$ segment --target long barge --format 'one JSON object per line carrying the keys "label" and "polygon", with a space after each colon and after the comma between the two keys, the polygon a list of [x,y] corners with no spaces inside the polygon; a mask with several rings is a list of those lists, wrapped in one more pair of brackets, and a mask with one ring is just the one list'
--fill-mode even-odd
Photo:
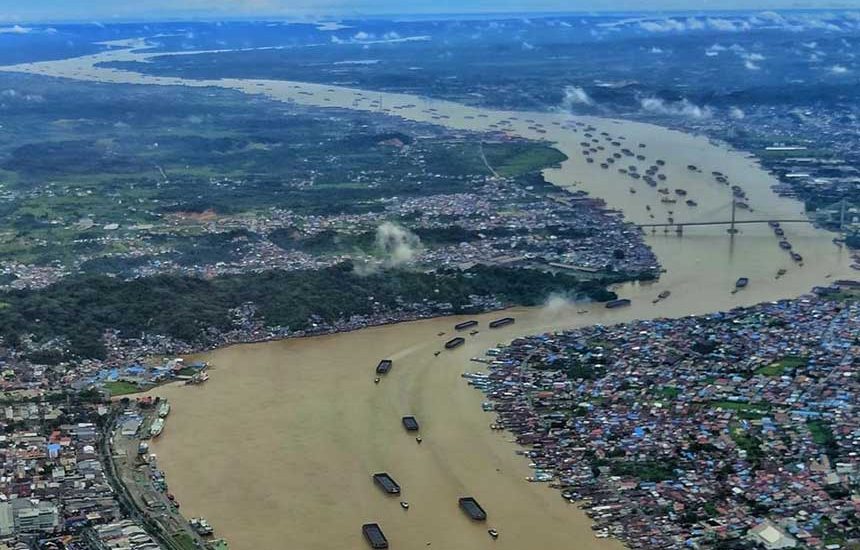
{"label": "long barge", "polygon": [[617,299],[606,302],[605,307],[610,309],[627,306],[631,304],[631,299]]}
{"label": "long barge", "polygon": [[387,549],[389,546],[386,538],[379,525],[375,523],[370,523],[362,525],[362,531],[365,538],[373,549]]}
{"label": "long barge", "polygon": [[478,521],[486,521],[487,515],[485,511],[473,497],[461,497],[459,500],[459,507],[472,519]]}
{"label": "long barge", "polygon": [[478,325],[478,321],[474,320],[469,320],[455,325],[455,329],[459,331],[462,330],[468,329]]}
{"label": "long barge", "polygon": [[512,317],[505,317],[493,321],[489,323],[489,328],[500,328],[514,323],[515,319]]}
{"label": "long barge", "polygon": [[387,374],[390,370],[393,364],[392,360],[386,359],[382,359],[378,364],[376,368],[376,373],[381,375]]}
{"label": "long barge", "polygon": [[447,349],[453,349],[458,347],[464,343],[465,339],[461,337],[455,337],[445,343],[444,347]]}
{"label": "long barge", "polygon": [[407,431],[416,431],[420,428],[418,422],[414,416],[403,416],[402,419],[402,423],[404,427]]}
{"label": "long barge", "polygon": [[388,473],[383,472],[373,474],[373,479],[376,485],[380,487],[386,493],[394,495],[400,494],[401,489],[399,485]]}

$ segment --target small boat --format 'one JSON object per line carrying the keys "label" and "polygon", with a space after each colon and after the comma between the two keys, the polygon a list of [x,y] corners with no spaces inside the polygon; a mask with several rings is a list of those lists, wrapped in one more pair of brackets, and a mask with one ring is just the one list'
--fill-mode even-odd
{"label": "small boat", "polygon": [[784,240],[779,242],[780,249],[781,248],[785,250],[791,250],[792,246],[790,242]]}
{"label": "small boat", "polygon": [[379,377],[375,377],[374,379],[374,383],[377,384],[380,382],[380,378]]}
{"label": "small boat", "polygon": [[695,201],[691,199],[687,199],[686,202],[687,206],[691,207],[695,207],[699,204]]}
{"label": "small boat", "polygon": [[780,278],[781,277],[787,273],[787,270],[783,268],[782,268],[777,271],[776,278]]}
{"label": "small boat", "polygon": [[629,190],[631,194],[635,194],[636,193],[636,189],[631,187]]}
{"label": "small boat", "polygon": [[416,437],[416,442],[420,445],[422,443],[423,439],[419,436]]}
{"label": "small boat", "polygon": [[488,532],[489,535],[494,539],[498,538],[499,534],[497,530],[495,529],[489,529]]}
{"label": "small boat", "polygon": [[442,351],[435,351],[434,354],[434,356],[439,356],[441,352]]}
{"label": "small boat", "polygon": [[748,285],[749,281],[750,280],[746,277],[739,277],[735,283],[735,287],[739,289],[744,288]]}
{"label": "small boat", "polygon": [[400,501],[400,504],[403,509],[409,509],[409,503],[406,501]]}
{"label": "small boat", "polygon": [[470,336],[473,336],[479,334],[480,331],[476,330],[474,330],[469,332]]}
{"label": "small boat", "polygon": [[791,256],[794,261],[798,262],[802,262],[803,260],[802,256],[799,253],[795,252],[791,252]]}

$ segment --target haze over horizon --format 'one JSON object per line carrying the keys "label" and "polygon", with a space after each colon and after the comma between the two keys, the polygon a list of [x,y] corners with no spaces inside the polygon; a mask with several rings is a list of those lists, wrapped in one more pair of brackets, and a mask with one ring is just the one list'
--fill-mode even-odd
{"label": "haze over horizon", "polygon": [[[657,0],[644,6],[638,0],[607,0],[597,3],[587,0],[507,0],[503,2],[484,0],[464,0],[457,2],[435,2],[428,0],[418,0],[407,5],[389,0],[344,1],[340,0],[219,0],[210,2],[203,0],[146,0],[135,3],[117,3],[111,0],[93,0],[89,2],[69,2],[65,0],[43,0],[32,4],[7,5],[0,15],[0,22],[21,23],[109,20],[134,21],[190,19],[271,18],[310,18],[400,15],[589,12],[640,12],[749,10],[748,3],[741,0]],[[756,11],[771,9],[860,9],[860,0],[763,0],[756,5]]]}

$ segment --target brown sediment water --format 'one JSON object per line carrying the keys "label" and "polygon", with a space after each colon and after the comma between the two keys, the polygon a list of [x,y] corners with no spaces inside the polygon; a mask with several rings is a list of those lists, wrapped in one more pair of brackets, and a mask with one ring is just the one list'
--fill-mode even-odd
{"label": "brown sediment water", "polygon": [[[682,237],[660,229],[646,237],[666,271],[657,283],[621,285],[619,294],[633,301],[630,307],[608,310],[599,304],[583,305],[554,300],[542,308],[510,310],[517,324],[493,331],[485,325],[500,314],[481,315],[480,333],[452,352],[441,349],[459,318],[439,319],[373,328],[346,334],[224,348],[198,357],[216,366],[209,382],[201,387],[169,386],[156,391],[173,402],[173,411],[162,436],[152,446],[188,516],[205,515],[233,549],[290,548],[320,549],[363,548],[360,525],[369,521],[380,523],[393,548],[500,549],[619,548],[618,541],[594,538],[587,517],[544,484],[526,482],[528,460],[516,455],[510,434],[488,429],[495,416],[481,411],[482,396],[459,376],[482,367],[468,359],[519,335],[591,324],[705,313],[763,301],[795,297],[828,280],[852,277],[848,252],[831,244],[832,235],[806,224],[784,224],[786,235],[805,260],[801,267],[780,249],[771,229],[763,224],[739,226],[741,231],[732,238],[723,226],[687,227]],[[731,217],[731,190],[713,179],[711,171],[720,171],[746,191],[751,211],[737,211],[738,219],[801,219],[802,204],[776,196],[770,189],[775,180],[744,154],[710,143],[707,139],[647,124],[553,113],[518,113],[486,110],[401,94],[382,94],[326,85],[253,79],[194,80],[151,76],[97,66],[101,62],[144,60],[152,55],[130,50],[141,43],[127,42],[108,52],[80,58],[4,67],[0,70],[103,82],[225,88],[306,105],[380,111],[411,120],[438,123],[455,129],[485,131],[505,119],[509,135],[548,140],[571,158],[560,167],[544,172],[549,182],[565,188],[585,190],[635,222],[723,221]],[[616,170],[635,164],[641,174],[658,159],[667,162],[661,169],[676,205],[663,203],[657,190]],[[473,523],[457,507],[458,496],[474,495],[489,514],[486,525]],[[390,498],[373,485],[371,473],[387,470],[403,487],[403,496]],[[624,156],[608,169],[600,168],[601,160],[619,149],[602,138],[605,131],[645,161]],[[585,129],[576,122],[595,127],[591,133],[607,150],[592,154],[597,161],[589,165],[582,154]],[[402,415],[415,414],[421,424],[422,445],[399,424]],[[378,384],[372,383],[378,359],[393,358],[393,370]],[[732,294],[736,278],[749,277],[749,287]],[[672,295],[656,304],[651,301],[664,289]],[[486,529],[498,528],[500,537],[492,541]],[[674,194],[677,187],[688,191],[683,199]],[[409,511],[400,508],[400,498],[410,502]],[[683,204],[687,198],[697,201],[697,208]],[[781,267],[788,273],[775,279]]]}

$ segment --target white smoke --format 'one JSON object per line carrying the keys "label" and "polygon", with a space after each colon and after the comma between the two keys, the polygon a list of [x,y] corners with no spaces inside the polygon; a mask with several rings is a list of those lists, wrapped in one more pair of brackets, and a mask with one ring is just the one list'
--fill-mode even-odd
{"label": "white smoke", "polygon": [[401,226],[390,222],[385,222],[377,228],[376,235],[376,245],[377,251],[384,257],[384,262],[387,266],[394,267],[408,263],[414,258],[421,249],[421,242],[417,235],[410,232]]}
{"label": "white smoke", "polygon": [[675,102],[668,102],[662,99],[653,97],[641,99],[640,102],[641,108],[646,111],[657,114],[663,115],[684,117],[694,119],[705,119],[709,118],[713,115],[712,108],[705,106],[698,106],[685,99]]}
{"label": "white smoke", "polygon": [[594,106],[594,101],[582,87],[574,86],[567,86],[565,89],[565,96],[562,105],[564,109],[569,111],[576,105]]}
{"label": "white smoke", "polygon": [[568,296],[557,293],[552,293],[545,301],[542,308],[542,312],[554,316],[567,311],[571,309],[575,304]]}

